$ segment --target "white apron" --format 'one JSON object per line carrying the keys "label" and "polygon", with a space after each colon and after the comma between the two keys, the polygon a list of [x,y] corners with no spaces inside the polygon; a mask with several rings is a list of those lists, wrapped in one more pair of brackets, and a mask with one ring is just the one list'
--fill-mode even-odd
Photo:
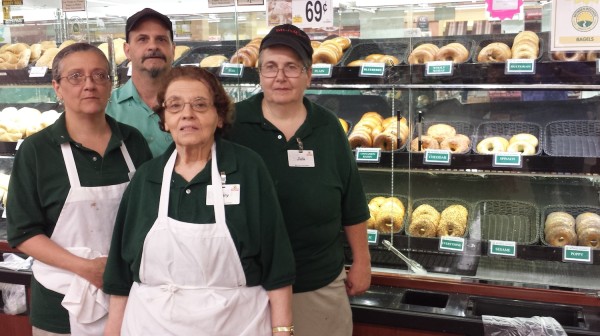
{"label": "white apron", "polygon": [[[67,170],[71,188],[50,239],[70,252],[81,257],[90,259],[108,255],[115,219],[122,195],[129,182],[114,185],[97,187],[81,187],[72,151],[69,143],[62,143],[61,148]],[[103,334],[108,310],[108,296],[100,289],[94,286],[84,279],[68,271],[48,265],[36,260],[31,267],[36,280],[46,288],[65,295],[62,305],[68,310],[72,335],[77,336],[84,335],[96,336]],[[135,167],[123,142],[120,147],[129,170],[129,178],[135,171]]]}
{"label": "white apron", "polygon": [[267,293],[261,286],[248,287],[238,254],[226,224],[222,187],[216,156],[216,146],[213,144],[211,161],[214,208],[216,223],[200,224],[181,222],[168,217],[169,192],[177,151],[172,154],[164,169],[157,220],[145,238],[140,268],[140,283],[135,282],[131,289],[125,311],[121,334],[136,336],[142,335],[211,336],[254,336],[271,335],[270,311]]}

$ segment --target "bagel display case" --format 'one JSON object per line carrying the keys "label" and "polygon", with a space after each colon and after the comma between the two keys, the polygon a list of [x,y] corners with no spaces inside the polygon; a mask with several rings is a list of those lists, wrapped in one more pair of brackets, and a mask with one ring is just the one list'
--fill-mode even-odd
{"label": "bagel display case", "polygon": [[[580,237],[577,231],[556,234],[546,227],[556,213],[567,213],[576,227],[580,214],[600,214],[600,79],[598,62],[570,54],[557,61],[550,48],[551,34],[526,21],[523,27],[537,27],[537,53],[532,58],[533,72],[507,72],[507,62],[478,62],[480,50],[492,43],[504,42],[510,50],[519,34],[513,30],[503,34],[473,34],[409,37],[411,20],[427,15],[432,29],[446,21],[418,5],[401,5],[392,0],[384,5],[358,6],[374,13],[336,5],[335,12],[341,23],[347,15],[361,17],[362,35],[351,35],[351,43],[325,77],[313,75],[307,98],[331,110],[347,122],[349,142],[354,132],[370,128],[370,145],[353,147],[368,203],[379,197],[400,200],[402,212],[387,208],[385,216],[377,216],[382,207],[372,206],[369,236],[372,270],[372,287],[363,295],[351,297],[355,335],[484,335],[484,316],[515,317],[553,316],[569,335],[600,335],[600,226],[587,228]],[[48,78],[32,80],[22,75],[0,75],[0,107],[56,103]],[[267,31],[262,25],[248,33],[235,23],[244,37],[237,40],[191,40],[175,41],[190,48],[174,65],[199,64],[208,57],[222,54],[228,61],[240,49]],[[431,72],[430,64],[410,64],[409,57],[417,47],[428,43],[439,48],[458,42],[467,50],[467,61],[444,63],[444,73]],[[218,61],[205,67],[220,78],[228,93],[238,102],[260,91],[259,74],[254,66],[244,66],[241,76],[222,76]],[[379,75],[368,74],[364,66],[351,65],[372,55],[392,55],[399,63],[384,61]],[[385,28],[374,22],[402,11],[407,32]],[[374,144],[374,138],[385,131],[383,120],[397,128],[387,130],[397,138]],[[418,274],[383,241],[425,269],[426,274]],[[440,13],[449,8],[456,10],[456,23],[464,1],[432,6]],[[380,126],[360,122],[373,111],[380,115]],[[118,85],[129,80],[126,65],[117,67]],[[9,174],[13,156],[0,156],[0,162]],[[323,43],[323,31],[307,29],[310,36]],[[345,242],[346,265],[350,267],[353,255]],[[545,6],[525,0],[525,9]],[[229,11],[242,15],[243,5]],[[347,32],[340,26],[335,35],[343,35]],[[432,138],[436,145],[428,145],[426,136]],[[374,34],[373,29],[383,29],[384,33]],[[218,24],[213,14],[210,24]],[[580,247],[574,239],[587,243]],[[5,242],[1,249],[11,250]]]}

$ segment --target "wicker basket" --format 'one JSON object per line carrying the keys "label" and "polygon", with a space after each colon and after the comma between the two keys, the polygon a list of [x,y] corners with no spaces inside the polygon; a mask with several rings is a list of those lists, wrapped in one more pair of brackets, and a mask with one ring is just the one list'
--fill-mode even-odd
{"label": "wicker basket", "polygon": [[[367,193],[366,196],[368,202],[370,202],[373,198],[381,196],[384,197],[389,197],[393,196],[397,198],[401,201],[404,206],[405,210],[403,218],[402,223],[399,230],[395,231],[394,234],[400,234],[403,232],[403,228],[405,227],[407,219],[408,207],[408,200],[407,196],[395,194],[396,195],[377,193]],[[388,233],[379,233],[382,235],[391,235]]]}
{"label": "wicker basket", "polygon": [[543,208],[541,212],[539,227],[540,237],[542,244],[550,246],[545,239],[544,229],[545,225],[546,218],[550,213],[555,212],[565,212],[571,215],[575,218],[580,214],[586,212],[591,212],[600,215],[600,207],[591,205],[573,205],[557,204],[549,205]]}
{"label": "wicker basket", "polygon": [[538,144],[535,155],[540,155],[542,151],[542,146],[543,146],[541,126],[535,123],[525,122],[482,122],[477,128],[472,141],[474,152],[477,152],[476,147],[479,142],[485,138],[498,136],[506,138],[508,140],[514,135],[522,133],[528,133],[538,138]]}
{"label": "wicker basket", "polygon": [[472,206],[471,204],[461,199],[453,198],[421,198],[423,199],[418,199],[413,202],[410,209],[408,218],[405,222],[405,226],[404,230],[408,236],[413,237],[417,237],[410,234],[408,230],[410,223],[410,218],[414,209],[423,204],[427,204],[433,207],[440,213],[449,206],[457,204],[465,207],[468,211],[467,226],[464,233],[462,237],[467,237],[469,229],[469,224],[473,217]]}
{"label": "wicker basket", "polygon": [[471,238],[486,240],[495,240],[514,241],[518,243],[531,245],[538,243],[539,239],[538,227],[539,217],[539,210],[535,205],[527,202],[499,200],[483,200],[476,203],[474,212],[473,221],[470,227],[470,234]]}
{"label": "wicker basket", "polygon": [[547,123],[544,134],[544,149],[545,153],[552,156],[573,157],[600,157],[600,121],[586,120],[567,120],[565,121],[556,121]]}
{"label": "wicker basket", "polygon": [[[462,134],[472,139],[474,127],[471,123],[459,121],[428,121],[423,123],[423,135],[425,135],[428,128],[429,127],[435,124],[441,124],[441,123],[449,125],[455,128],[457,134]],[[417,137],[417,129],[416,124],[413,124],[412,131],[413,131],[410,138],[412,140]],[[466,154],[470,152],[472,148],[472,141],[469,146],[467,151],[460,153],[453,153],[456,154]],[[407,141],[406,147],[410,152],[410,141]]]}

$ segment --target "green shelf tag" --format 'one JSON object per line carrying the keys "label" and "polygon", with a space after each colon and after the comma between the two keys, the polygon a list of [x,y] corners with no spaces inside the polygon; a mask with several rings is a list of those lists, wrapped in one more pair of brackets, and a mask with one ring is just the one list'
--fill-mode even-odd
{"label": "green shelf tag", "polygon": [[332,76],[332,65],[330,64],[313,64],[312,69],[312,77],[315,78],[331,78]]}
{"label": "green shelf tag", "polygon": [[379,148],[365,148],[359,147],[357,148],[356,149],[356,161],[359,162],[376,162],[376,163],[380,161],[381,153],[381,149]]}
{"label": "green shelf tag", "polygon": [[449,165],[451,161],[451,152],[448,150],[431,150],[427,149],[429,150],[425,150],[423,161],[424,164],[426,164]]}
{"label": "green shelf tag", "polygon": [[383,77],[385,70],[385,63],[364,63],[361,67],[359,76],[364,77]]}
{"label": "green shelf tag", "polygon": [[510,257],[516,257],[516,242],[512,241],[508,241],[490,240],[489,243],[489,255],[501,256]]}
{"label": "green shelf tag", "polygon": [[563,247],[563,262],[574,262],[589,263],[593,263],[592,256],[593,256],[592,252],[591,247],[567,245]]}
{"label": "green shelf tag", "polygon": [[439,250],[451,251],[456,252],[463,252],[465,248],[465,242],[464,238],[458,237],[446,236],[440,237]]}
{"label": "green shelf tag", "polygon": [[522,157],[521,153],[508,153],[504,152],[502,153],[495,153],[493,158],[492,167],[522,167]]}
{"label": "green shelf tag", "polygon": [[510,59],[506,61],[505,74],[535,74],[535,60],[529,59]]}
{"label": "green shelf tag", "polygon": [[434,61],[426,63],[425,70],[425,76],[442,76],[446,75],[451,76],[453,73],[453,61]]}
{"label": "green shelf tag", "polygon": [[378,232],[377,230],[369,229],[367,231],[367,239],[369,244],[376,244],[378,240]]}
{"label": "green shelf tag", "polygon": [[220,75],[222,77],[234,77],[241,78],[243,74],[244,67],[243,64],[223,63],[221,68]]}

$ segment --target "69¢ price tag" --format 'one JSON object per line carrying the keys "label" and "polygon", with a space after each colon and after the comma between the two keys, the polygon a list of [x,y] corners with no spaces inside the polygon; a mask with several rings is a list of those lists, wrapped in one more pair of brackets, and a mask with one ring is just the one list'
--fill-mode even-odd
{"label": "69\u00a2 price tag", "polygon": [[292,20],[293,24],[301,28],[314,28],[333,27],[333,6],[331,0],[292,0]]}

